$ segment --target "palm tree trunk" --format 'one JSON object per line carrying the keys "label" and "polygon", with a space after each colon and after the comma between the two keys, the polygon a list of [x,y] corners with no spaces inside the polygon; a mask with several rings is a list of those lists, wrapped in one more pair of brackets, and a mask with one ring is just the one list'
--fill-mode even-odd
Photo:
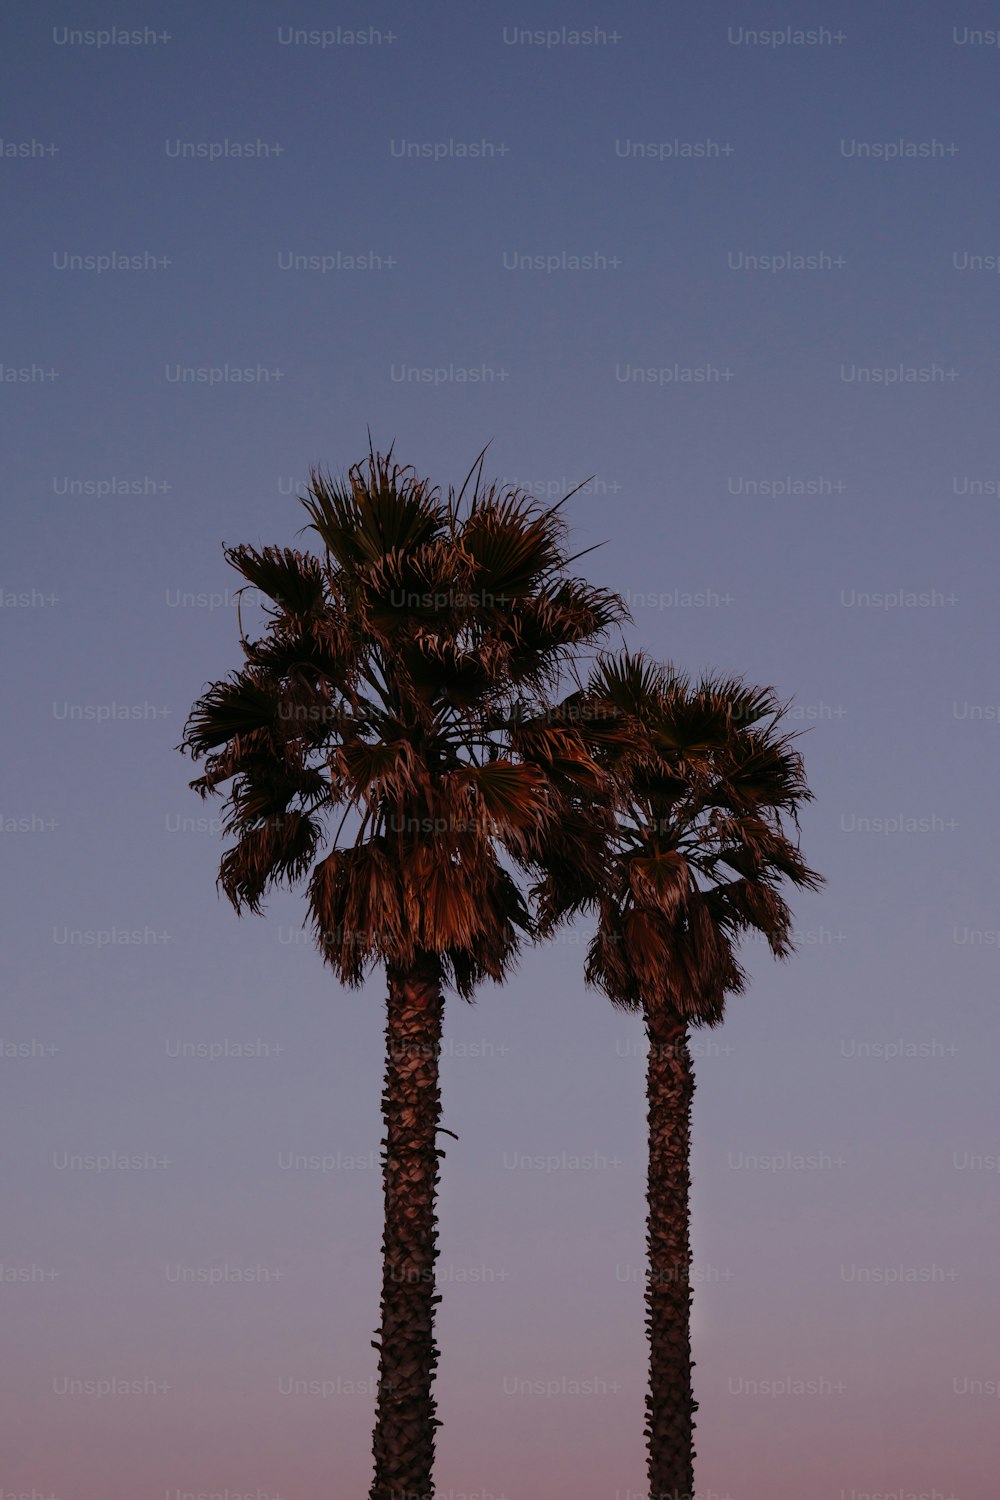
{"label": "palm tree trunk", "polygon": [[436,1420],[432,1386],[438,1356],[433,1329],[435,1305],[436,1201],[439,1150],[436,1143],[440,1116],[439,1059],[444,1004],[438,962],[431,958],[405,971],[389,968],[386,1072],[382,1104],[385,1127],[383,1166],[385,1213],[380,1339],[379,1380],[373,1442],[375,1471],[369,1500],[431,1500]]}
{"label": "palm tree trunk", "polygon": [[689,1207],[691,1112],[695,1084],[685,1022],[671,1013],[646,1010],[646,1023],[649,1040],[647,1083],[649,1153],[648,1186],[646,1320],[650,1346],[650,1378],[646,1426],[650,1500],[689,1500],[693,1492],[693,1428],[697,1402],[693,1399],[690,1330],[690,1262]]}

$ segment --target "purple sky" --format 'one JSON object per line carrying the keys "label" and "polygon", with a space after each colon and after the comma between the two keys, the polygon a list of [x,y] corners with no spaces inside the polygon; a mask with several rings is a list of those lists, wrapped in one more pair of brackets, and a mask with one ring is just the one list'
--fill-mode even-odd
{"label": "purple sky", "polygon": [[[305,1500],[367,1493],[378,1321],[383,983],[343,993],[304,938],[300,895],[240,922],[213,889],[221,842],[174,746],[201,686],[240,662],[226,542],[292,544],[305,518],[294,497],[313,462],[341,473],[374,440],[447,487],[492,437],[486,470],[551,498],[595,474],[568,508],[588,575],[632,599],[630,642],[687,667],[739,672],[794,699],[811,786],[802,846],[829,886],[794,900],[801,952],[783,967],[751,947],[752,986],[717,1032],[699,1033],[693,1177],[699,1500],[859,1500],[871,1494],[981,1500],[995,1493],[998,1400],[997,835],[998,214],[995,189],[1000,62],[995,5],[567,6],[263,3],[38,4],[5,15],[2,73],[4,491],[9,519],[0,581],[9,709],[1,828],[10,876],[3,912],[0,1491],[76,1500],[170,1500],[200,1492]],[[438,1483],[440,1500],[637,1500],[644,1486],[644,1073],[642,1025],[582,986],[586,924],[523,961],[512,983],[446,1009],[442,1199]]]}

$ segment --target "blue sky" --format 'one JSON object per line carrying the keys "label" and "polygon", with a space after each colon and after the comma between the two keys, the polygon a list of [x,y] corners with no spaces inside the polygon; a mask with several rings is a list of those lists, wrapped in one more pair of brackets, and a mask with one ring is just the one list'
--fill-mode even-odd
{"label": "blue sky", "polygon": [[[990,5],[685,6],[453,5],[177,4],[21,5],[3,19],[3,454],[7,525],[2,586],[9,719],[2,835],[13,879],[4,910],[5,1267],[58,1272],[2,1285],[9,1346],[0,1404],[20,1424],[0,1481],[65,1497],[254,1488],[295,1500],[367,1484],[374,1362],[380,1204],[377,1159],[383,988],[341,993],[299,933],[301,899],[282,895],[262,921],[238,921],[213,890],[220,843],[173,747],[201,685],[238,664],[237,622],[221,543],[292,543],[305,518],[293,495],[314,463],[340,473],[375,441],[445,486],[460,479],[488,439],[487,471],[551,498],[595,475],[567,508],[588,575],[633,600],[628,642],[688,668],[742,673],[792,699],[812,788],[802,847],[829,885],[796,903],[801,953],[784,967],[751,952],[752,986],[699,1056],[694,1178],[700,1487],[736,1500],[925,1489],[975,1500],[991,1472],[990,1403],[975,1384],[995,1380],[996,1109],[998,923],[993,812],[1000,690],[996,665],[998,212],[995,200],[997,17]],[[453,1129],[442,1184],[441,1492],[615,1500],[642,1488],[642,1286],[615,1271],[643,1263],[642,1027],[581,986],[584,928],[575,940],[526,957],[513,984],[446,1013],[445,1122]],[[170,1385],[147,1399],[60,1396],[59,1380],[120,1377]],[[171,1267],[280,1270],[281,1276],[216,1286],[171,1280]],[[595,1395],[507,1397],[504,1382],[594,1378]],[[60,1169],[62,1152],[169,1158],[169,1167]],[[504,1159],[590,1152],[603,1166],[509,1169]],[[819,1380],[817,1397],[747,1395],[746,1381]],[[283,1378],[333,1383],[329,1396],[282,1396]],[[282,1153],[341,1157],[328,1169],[282,1169]],[[140,43],[73,40],[73,31],[141,31]],[[599,28],[604,40],[573,46],[572,29]],[[255,1055],[201,1056],[229,1040]],[[750,36],[790,27],[782,46]]]}

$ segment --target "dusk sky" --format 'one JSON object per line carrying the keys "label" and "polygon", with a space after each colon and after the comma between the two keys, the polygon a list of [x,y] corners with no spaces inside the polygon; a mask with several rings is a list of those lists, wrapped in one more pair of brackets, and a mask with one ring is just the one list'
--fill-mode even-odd
{"label": "dusk sky", "polygon": [[[828,885],[793,900],[800,951],[784,965],[747,944],[751,983],[718,1030],[697,1032],[693,1180],[698,1500],[993,1500],[998,1470],[1000,1167],[997,860],[1000,213],[1000,7],[979,3],[542,5],[212,0],[90,5],[34,1],[8,7],[2,25],[3,323],[0,350],[6,538],[0,580],[8,725],[0,816],[7,877],[3,916],[0,1495],[67,1500],[354,1500],[370,1484],[380,1270],[384,978],[344,991],[311,946],[298,892],[240,920],[216,890],[221,803],[200,803],[176,746],[193,699],[240,662],[235,587],[221,544],[298,545],[310,464],[342,474],[375,442],[447,489],[489,441],[485,472],[552,500],[594,475],[566,507],[581,570],[631,603],[626,642],[687,669],[738,673],[789,698],[815,800],[803,816],[802,851]],[[446,1003],[441,1197],[438,1500],[639,1500],[644,1493],[644,1027],[583,986],[584,922],[524,958],[510,984]]]}

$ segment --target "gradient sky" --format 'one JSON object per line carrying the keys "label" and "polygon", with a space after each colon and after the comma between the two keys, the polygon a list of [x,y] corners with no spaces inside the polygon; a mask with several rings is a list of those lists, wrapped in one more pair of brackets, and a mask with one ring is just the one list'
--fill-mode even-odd
{"label": "gradient sky", "polygon": [[[265,1500],[349,1500],[368,1491],[378,1315],[383,981],[342,992],[301,932],[302,898],[273,899],[266,918],[239,920],[213,889],[221,841],[174,745],[202,684],[239,664],[236,611],[221,542],[292,544],[305,518],[294,497],[313,463],[342,473],[374,440],[445,487],[491,438],[486,471],[550,497],[597,476],[567,507],[588,576],[628,595],[636,621],[626,639],[685,667],[739,672],[794,699],[811,786],[802,846],[829,886],[794,900],[801,952],[784,966],[751,949],[752,986],[717,1032],[698,1034],[693,1196],[699,1500],[858,1500],[871,1494],[981,1500],[996,1494],[998,1401],[997,786],[998,349],[1000,10],[988,4],[690,5],[199,3],[32,3],[5,11],[2,72],[4,630],[8,716],[1,815],[9,882],[3,917],[0,1491],[76,1500],[162,1500],[205,1491]],[[643,1028],[581,985],[585,926],[524,959],[512,984],[446,1007],[442,1194],[438,1494],[447,1500],[639,1500],[645,1473]],[[765,45],[755,28],[827,28],[813,44]],[[141,45],[73,40],[73,29],[138,29]],[[141,269],[93,269],[99,257],[138,256]],[[573,46],[562,31],[597,26],[597,42]],[[486,141],[496,154],[461,157],[452,146]],[[247,141],[281,154],[232,156]],[[327,29],[328,45],[286,39]]]}

